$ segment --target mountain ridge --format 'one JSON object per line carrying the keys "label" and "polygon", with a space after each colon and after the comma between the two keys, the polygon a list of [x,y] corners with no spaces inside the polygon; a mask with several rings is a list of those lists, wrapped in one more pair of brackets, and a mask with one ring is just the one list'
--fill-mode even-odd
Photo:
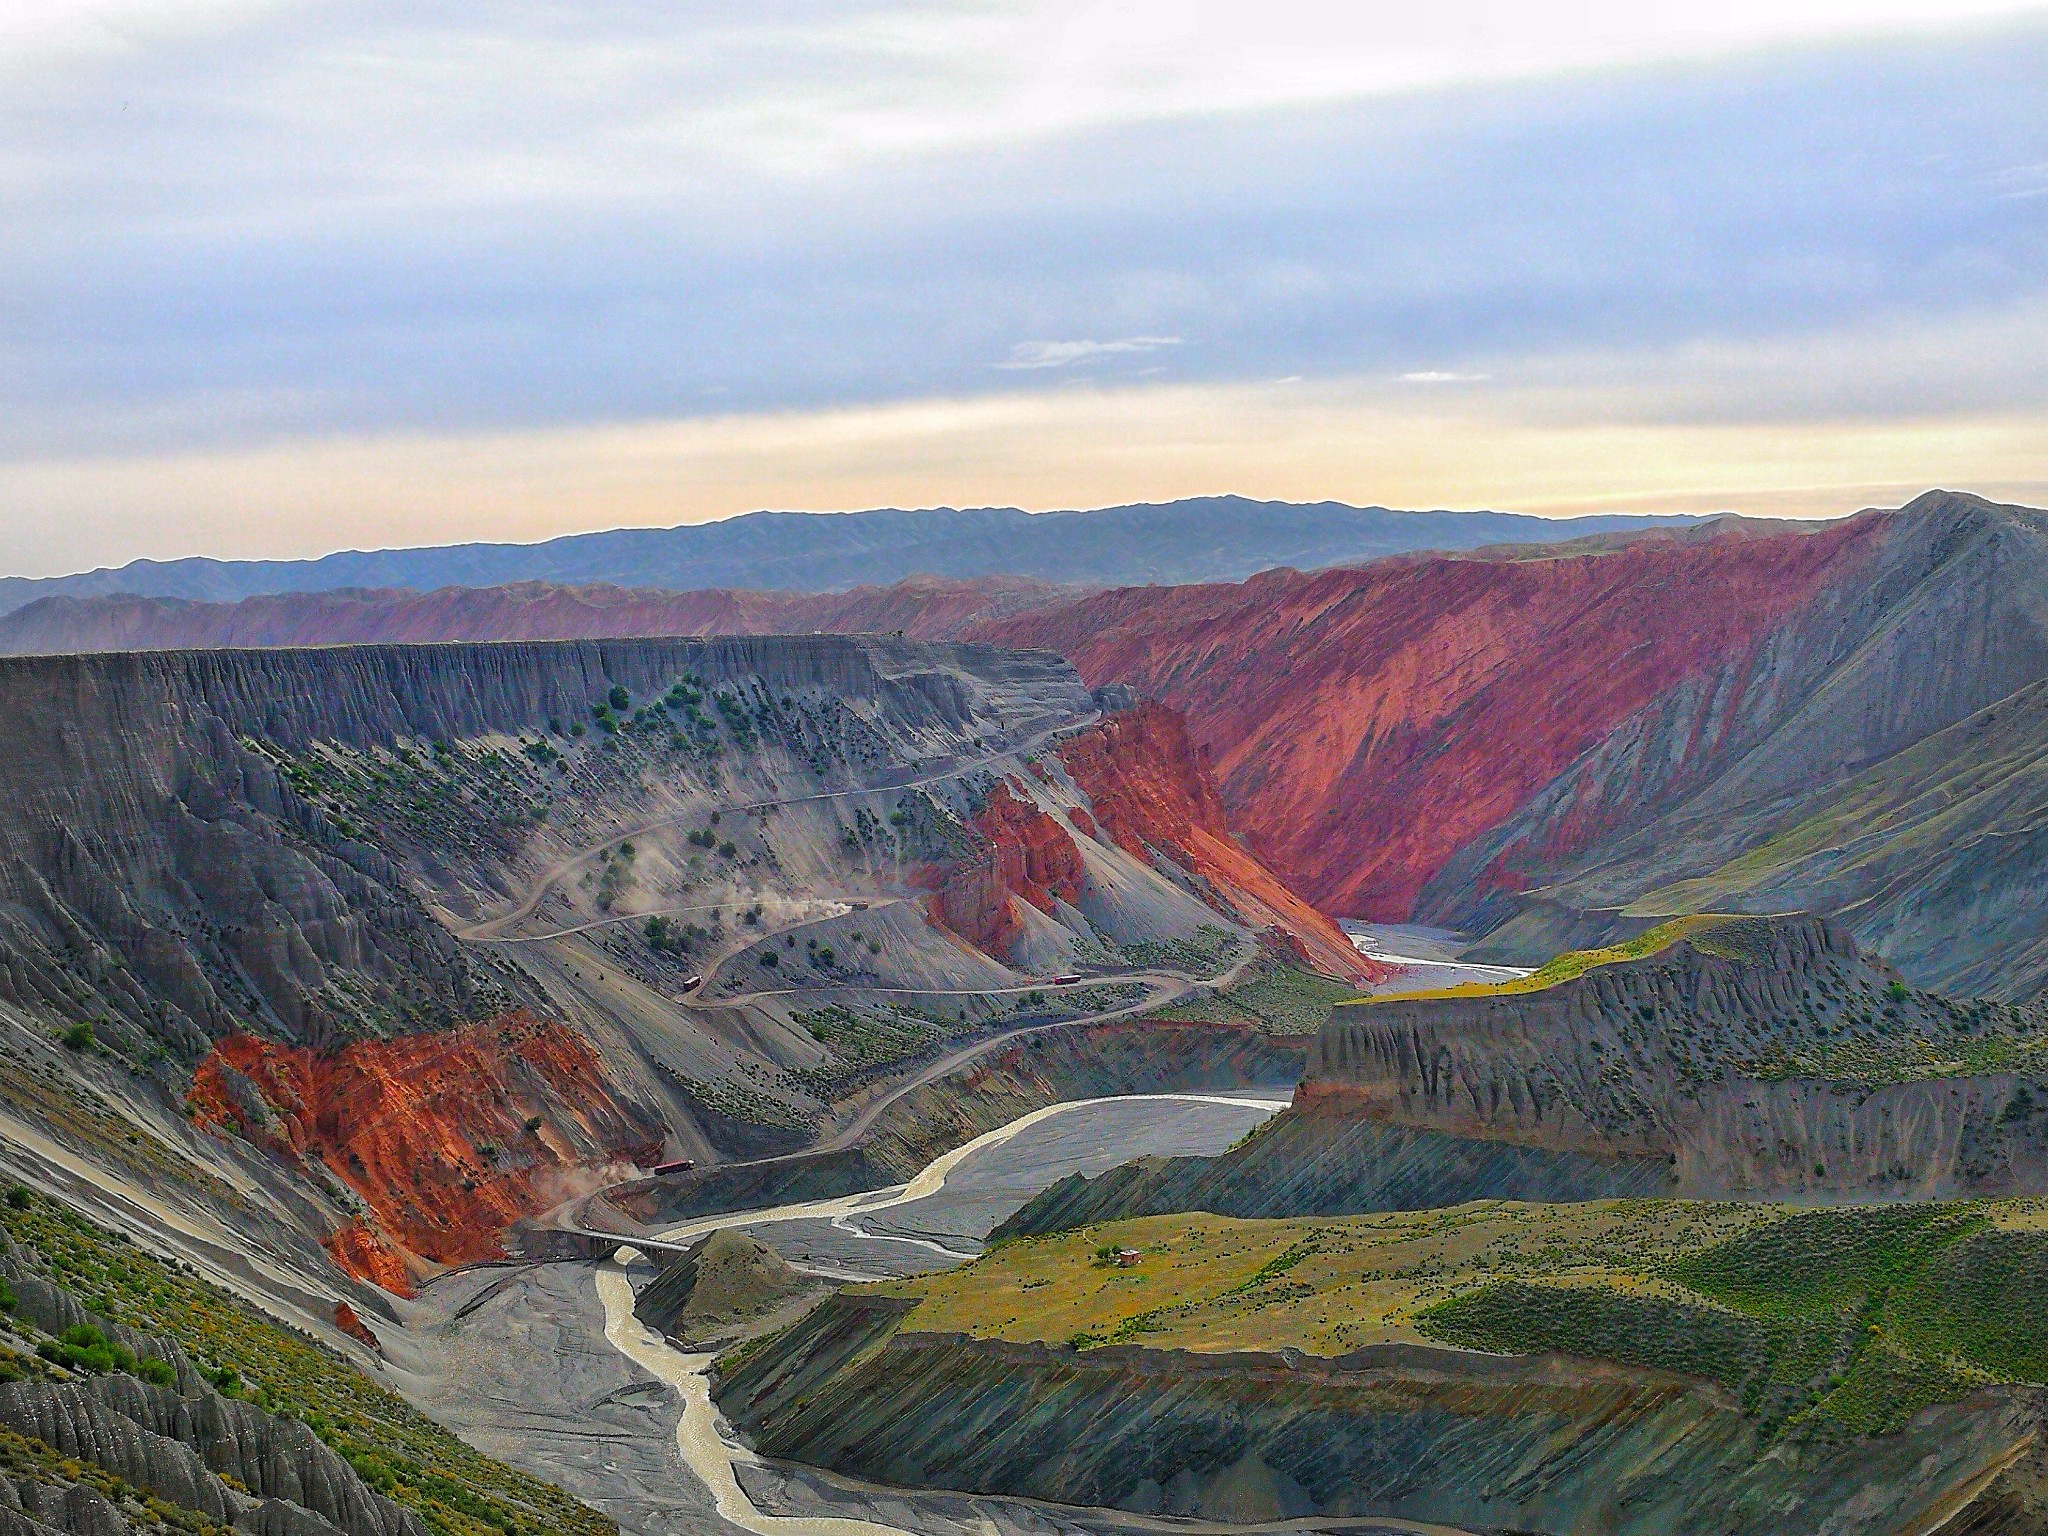
{"label": "mountain ridge", "polygon": [[1564,520],[1486,511],[1407,512],[1332,502],[1290,503],[1221,496],[1073,511],[1031,513],[1015,508],[880,509],[832,514],[762,511],[704,524],[570,534],[535,544],[466,543],[426,548],[339,552],[313,559],[232,561],[192,556],[44,578],[0,577],[0,614],[48,595],[98,596],[116,593],[224,601],[268,593],[346,588],[489,586],[534,579],[685,590],[724,587],[823,592],[923,575],[963,578],[1001,574],[1095,584],[1236,578],[1278,565],[1325,565],[1432,547],[1466,548],[1517,541],[1540,542],[1637,528],[1690,526],[1688,516],[1615,514]]}

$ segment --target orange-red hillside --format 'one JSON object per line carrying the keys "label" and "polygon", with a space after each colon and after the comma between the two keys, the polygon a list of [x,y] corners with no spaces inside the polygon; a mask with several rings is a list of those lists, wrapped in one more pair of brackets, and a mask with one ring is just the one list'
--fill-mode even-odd
{"label": "orange-red hillside", "polygon": [[1007,782],[997,782],[973,825],[984,842],[975,854],[933,874],[936,884],[926,906],[930,919],[992,955],[1005,958],[1023,928],[1009,900],[1013,895],[1050,914],[1054,911],[1054,896],[1071,904],[1079,900],[1085,876],[1080,854],[1069,833],[1058,821],[1014,792]]}
{"label": "orange-red hillside", "polygon": [[1100,725],[1067,741],[1058,754],[1072,779],[1088,796],[1101,831],[1116,844],[1144,858],[1154,848],[1185,869],[1210,881],[1249,924],[1280,929],[1320,971],[1367,981],[1385,974],[1384,969],[1364,959],[1330,919],[1301,898],[1232,836],[1217,786],[1190,740],[1184,720],[1171,710],[1149,703],[1108,716]]}
{"label": "orange-red hillside", "polygon": [[328,1248],[348,1272],[401,1292],[407,1285],[407,1264],[394,1245],[443,1264],[496,1257],[500,1229],[569,1195],[574,1171],[658,1152],[660,1127],[619,1099],[589,1044],[561,1025],[514,1013],[496,1021],[391,1040],[365,1040],[325,1054],[244,1035],[220,1040],[196,1072],[191,1098],[200,1120],[228,1127],[292,1160],[321,1162],[361,1197],[373,1220],[336,1232]]}
{"label": "orange-red hillside", "polygon": [[1501,823],[1583,752],[1669,687],[1752,647],[1872,542],[1878,521],[1864,517],[1814,532],[1639,541],[1610,554],[1522,560],[1422,557],[1317,573],[1271,571],[1240,584],[1120,590],[979,627],[976,636],[1006,644],[1051,646],[1068,654],[1090,683],[1124,682],[1180,711],[1213,765],[1224,807],[1262,861],[1323,910],[1391,920],[1407,916],[1422,885],[1460,845]]}
{"label": "orange-red hillside", "polygon": [[1118,713],[1066,741],[1059,750],[1060,761],[1092,807],[1070,811],[1071,825],[1037,806],[1010,781],[998,781],[972,824],[981,841],[975,853],[929,873],[928,917],[990,954],[1006,959],[1023,928],[1015,902],[1023,901],[1051,915],[1059,902],[1079,904],[1089,878],[1077,837],[1112,843],[1148,863],[1163,859],[1209,884],[1218,903],[1255,928],[1277,930],[1305,960],[1327,973],[1366,981],[1385,971],[1362,957],[1331,920],[1292,891],[1232,836],[1217,789],[1177,714],[1154,703]]}

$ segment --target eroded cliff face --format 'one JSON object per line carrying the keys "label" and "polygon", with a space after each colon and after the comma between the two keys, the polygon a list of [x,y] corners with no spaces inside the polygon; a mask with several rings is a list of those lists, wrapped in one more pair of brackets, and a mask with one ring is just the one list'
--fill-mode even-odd
{"label": "eroded cliff face", "polygon": [[1206,882],[1252,927],[1278,930],[1305,961],[1318,970],[1347,979],[1371,980],[1387,974],[1385,968],[1365,959],[1324,913],[1301,897],[1238,841],[1203,755],[1195,748],[1179,713],[1147,703],[1112,714],[1099,725],[1062,743],[1058,755],[1069,776],[1088,796],[1093,820],[1103,835],[1139,858],[1162,856]]}
{"label": "eroded cliff face", "polygon": [[1635,1195],[1848,1200],[2048,1193],[2048,1085],[2032,1070],[1966,1063],[2026,1058],[2048,1017],[1992,1004],[1960,1004],[1904,986],[1886,964],[1863,955],[1845,929],[1827,919],[1699,919],[1664,946],[1533,990],[1485,989],[1337,1006],[1318,1038],[1316,1059],[1291,1108],[1222,1158],[1143,1161],[1050,1188],[1001,1230],[1018,1234],[1059,1230],[1092,1221],[1188,1209],[1257,1217],[1421,1208],[1483,1198],[1578,1200]]}
{"label": "eroded cliff face", "polygon": [[926,905],[932,920],[993,956],[1007,959],[1023,929],[1010,900],[1012,896],[1051,916],[1056,900],[1071,905],[1082,900],[1087,873],[1072,834],[1055,818],[1017,792],[1008,781],[998,781],[970,825],[980,841],[973,853],[930,874],[936,886]]}
{"label": "eroded cliff face", "polygon": [[[1682,682],[1631,716],[1518,812],[1446,863],[1419,900],[1418,910],[1482,928],[1519,909],[1518,893],[1540,887],[1544,901],[1578,912],[1616,907],[1661,888],[1669,898],[1649,911],[1817,909],[1842,913],[1865,945],[1875,943],[1922,982],[2011,995],[2001,974],[2016,947],[2032,941],[2037,925],[2010,907],[1988,922],[1974,913],[1913,933],[1925,892],[1958,881],[1986,862],[1980,846],[2004,847],[2028,825],[1970,787],[1949,796],[1948,828],[1921,852],[1913,875],[1872,878],[1869,850],[1822,860],[1757,890],[1739,875],[1687,899],[1674,885],[1731,865],[1769,870],[1776,841],[1830,801],[1844,782],[1927,744],[1967,776],[1987,754],[1959,739],[1939,740],[1947,729],[2048,676],[2048,516],[1933,492],[1898,513],[1869,518],[1854,559],[1817,586],[1760,644]],[[1836,845],[1857,844],[1903,819],[1865,796],[1834,829]]]}
{"label": "eroded cliff face", "polygon": [[[1058,773],[1041,762],[1034,786],[1018,776],[996,782],[971,822],[975,849],[928,872],[931,920],[994,956],[1011,958],[1026,931],[1016,901],[1061,921],[1085,903],[1095,880],[1084,844],[1114,848],[1193,894],[1216,913],[1273,936],[1298,959],[1322,972],[1353,980],[1374,980],[1387,970],[1361,956],[1332,921],[1289,888],[1234,836],[1214,784],[1179,715],[1151,703],[1110,713],[1100,723],[1064,738],[1057,748]],[[1056,815],[1038,797],[1044,792],[1057,809]]]}
{"label": "eroded cliff face", "polygon": [[[66,1024],[90,1020],[131,1059],[163,1047],[191,1062],[216,1038],[241,1030],[310,1044],[491,1016],[541,996],[500,953],[461,945],[422,900],[421,887],[455,906],[505,898],[582,827],[648,807],[663,769],[672,784],[720,782],[691,739],[672,763],[576,745],[579,773],[565,775],[515,751],[519,741],[581,727],[615,687],[652,700],[689,675],[711,688],[830,701],[836,759],[814,774],[815,741],[757,752],[756,777],[881,777],[892,761],[945,760],[997,735],[1048,727],[1087,710],[1086,690],[1058,658],[876,639],[797,638],[116,654],[0,660],[0,914],[0,1001]],[[325,794],[321,772],[347,758],[365,781],[399,786],[393,752],[424,755],[432,743],[457,744],[468,777],[369,812]]]}
{"label": "eroded cliff face", "polygon": [[1824,583],[1851,569],[1881,524],[1872,518],[1811,533],[1694,540],[1647,538],[1608,554],[1533,560],[1414,558],[1309,574],[1275,570],[1232,587],[1122,590],[1002,621],[976,632],[1063,650],[1093,685],[1121,681],[1185,714],[1196,741],[1211,752],[1223,802],[1256,849],[1322,909],[1390,920],[1408,916],[1423,885],[1462,845],[1506,820],[1609,732],[1666,691],[1747,652]]}
{"label": "eroded cliff face", "polygon": [[347,1185],[368,1209],[369,1222],[344,1228],[329,1239],[329,1251],[350,1274],[402,1293],[407,1289],[404,1251],[444,1265],[499,1256],[498,1231],[513,1221],[629,1171],[633,1160],[650,1161],[662,1145],[661,1125],[619,1093],[588,1043],[564,1027],[517,1013],[495,1021],[388,1041],[360,1041],[326,1053],[237,1034],[217,1043],[195,1075],[190,1102],[202,1121],[228,1128],[308,1169],[316,1167]]}
{"label": "eroded cliff face", "polygon": [[1320,1037],[1318,1063],[1300,1098],[1324,1111],[1484,1141],[1668,1162],[1680,1193],[1699,1196],[1792,1196],[1830,1199],[2013,1194],[2048,1190],[2048,1090],[2029,1072],[1963,1065],[2038,1036],[2041,1018],[1989,1005],[1963,1005],[1904,986],[1889,967],[1862,954],[1847,931],[1829,919],[1711,919],[1656,954],[1599,967],[1552,987],[1520,993],[1389,1001],[1338,1009]]}
{"label": "eroded cliff face", "polygon": [[1194,1353],[1114,1346],[1085,1350],[918,1331],[904,1300],[843,1292],[776,1339],[721,1364],[716,1392],[721,1408],[761,1451],[880,1481],[1001,1493],[1235,1523],[1314,1515],[1388,1518],[1574,1536],[1898,1533],[1948,1516],[2027,1449],[2039,1411],[2028,1392],[2003,1390],[1924,1412],[1902,1433],[1763,1456],[1757,1429],[1726,1392],[1663,1373],[1550,1357],[1520,1358],[1381,1344],[1343,1357]]}
{"label": "eroded cliff face", "polygon": [[88,1325],[141,1359],[165,1366],[162,1381],[145,1381],[127,1372],[76,1373],[67,1381],[18,1377],[0,1386],[0,1426],[18,1437],[0,1474],[0,1526],[21,1536],[60,1532],[76,1536],[112,1536],[165,1529],[167,1509],[148,1512],[141,1496],[152,1496],[178,1512],[256,1536],[428,1536],[427,1524],[371,1487],[343,1455],[319,1439],[305,1423],[219,1393],[173,1339],[123,1326],[84,1307],[73,1293],[50,1278],[33,1250],[0,1237],[0,1275],[18,1296],[17,1318],[48,1336]]}
{"label": "eroded cliff face", "polygon": [[1621,936],[1616,911],[1819,910],[1845,913],[1860,941],[1882,949],[1922,983],[1991,996],[2032,996],[2048,978],[2032,772],[2018,743],[1995,758],[2007,782],[1985,786],[1969,738],[1942,734],[2048,678],[2048,516],[1933,491],[1897,512],[1867,514],[1810,534],[1735,526],[1642,537],[1608,553],[1525,559],[1418,556],[1351,571],[1271,572],[1236,586],[1114,591],[987,625],[978,633],[1061,648],[1095,685],[1123,682],[1182,711],[1213,759],[1224,802],[1256,853],[1315,904],[1339,915],[1429,921],[1481,933],[1506,923],[1489,956],[1532,964],[1573,943]]}

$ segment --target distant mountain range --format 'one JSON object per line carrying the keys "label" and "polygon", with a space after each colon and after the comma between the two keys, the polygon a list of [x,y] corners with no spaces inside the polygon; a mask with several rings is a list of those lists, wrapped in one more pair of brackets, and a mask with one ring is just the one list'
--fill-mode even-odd
{"label": "distant mountain range", "polygon": [[973,626],[1086,595],[1094,589],[1005,576],[956,580],[919,576],[886,586],[862,586],[830,593],[719,589],[676,591],[528,582],[481,588],[363,589],[266,594],[225,603],[123,594],[85,597],[51,594],[0,616],[0,654],[64,654],[126,650],[253,648],[383,643],[831,633],[901,633],[913,639],[955,639]]}
{"label": "distant mountain range", "polygon": [[1423,549],[1460,550],[1501,543],[1539,543],[1698,521],[1685,517],[1603,516],[1561,520],[1492,512],[1407,512],[1329,502],[1298,504],[1227,496],[1033,515],[1014,508],[878,510],[841,514],[757,512],[719,522],[663,529],[624,529],[568,536],[536,544],[471,544],[337,554],[299,561],[142,560],[117,568],[51,578],[0,578],[0,614],[49,596],[96,597],[117,594],[221,602],[268,594],[362,588],[484,587],[531,581],[679,590],[734,588],[826,593],[925,574],[961,579],[1000,574],[1098,586],[1236,580],[1278,566],[1312,569]]}

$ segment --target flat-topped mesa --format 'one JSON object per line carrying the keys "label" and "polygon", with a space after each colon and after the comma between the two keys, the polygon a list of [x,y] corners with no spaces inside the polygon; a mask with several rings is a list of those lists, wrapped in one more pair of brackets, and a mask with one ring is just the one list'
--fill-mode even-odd
{"label": "flat-topped mesa", "polygon": [[1904,988],[1890,966],[1861,954],[1846,930],[1828,918],[1697,917],[1678,919],[1614,949],[1569,953],[1528,977],[1338,1006],[1321,1032],[1316,1062],[1300,1093],[1298,1105],[1475,1137],[1621,1155],[1673,1155],[1709,1085],[1755,1075],[1864,1029],[1919,1036],[1950,1027],[1950,1005]]}

